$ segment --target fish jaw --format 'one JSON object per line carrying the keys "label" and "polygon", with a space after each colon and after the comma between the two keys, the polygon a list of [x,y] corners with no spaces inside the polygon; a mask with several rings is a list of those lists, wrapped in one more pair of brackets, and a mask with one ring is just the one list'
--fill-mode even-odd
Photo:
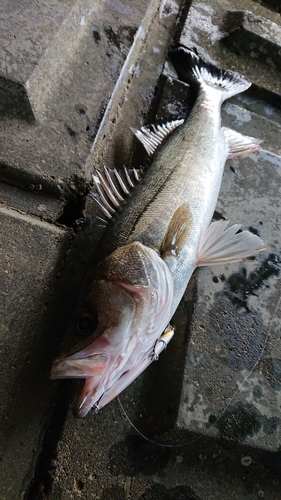
{"label": "fish jaw", "polygon": [[174,334],[174,329],[170,325],[163,334],[139,364],[123,374],[110,389],[105,392],[99,400],[96,406],[96,411],[98,411],[110,402],[117,396],[137,378],[153,361],[157,360],[161,352],[165,349],[172,338]]}
{"label": "fish jaw", "polygon": [[68,357],[70,358],[60,359],[53,363],[50,378],[54,379],[59,378],[84,378],[93,375],[97,376],[103,372],[109,359],[109,355],[105,353],[100,353],[102,354],[98,354],[86,357],[74,358]]}
{"label": "fish jaw", "polygon": [[82,417],[86,415],[92,407],[96,405],[103,394],[111,388],[122,375],[140,364],[153,347],[170,320],[174,289],[173,279],[168,267],[156,251],[136,242],[123,247],[119,248],[106,258],[99,272],[103,278],[94,280],[88,295],[84,298],[84,302],[96,309],[98,321],[97,329],[88,340],[77,345],[76,349],[54,362],[51,374],[51,378],[85,378],[85,384],[76,406],[76,415]]}
{"label": "fish jaw", "polygon": [[93,407],[97,404],[97,400],[99,399],[99,395],[97,393],[97,388],[96,379],[93,377],[86,377],[85,384],[81,393],[76,403],[74,413],[76,417],[82,418],[86,416]]}
{"label": "fish jaw", "polygon": [[99,387],[99,391],[97,394],[96,385],[96,377],[87,377],[85,383],[84,387],[76,403],[75,414],[78,417],[85,417],[92,407],[94,407],[96,413],[115,398],[135,380],[153,361],[157,360],[160,354],[167,346],[174,334],[174,329],[169,325],[156,343],[146,354],[143,359],[127,371],[123,371],[121,375],[113,384],[109,389],[101,390]]}

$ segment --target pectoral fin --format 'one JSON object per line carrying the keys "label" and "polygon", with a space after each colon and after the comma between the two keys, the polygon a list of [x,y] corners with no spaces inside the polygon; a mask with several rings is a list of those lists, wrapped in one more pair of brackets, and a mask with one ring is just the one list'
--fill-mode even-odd
{"label": "pectoral fin", "polygon": [[229,152],[228,159],[236,157],[243,156],[259,151],[261,147],[260,146],[262,140],[258,139],[248,136],[246,136],[226,127],[221,127],[229,147]]}
{"label": "pectoral fin", "polygon": [[169,225],[160,249],[160,254],[163,259],[169,256],[177,256],[180,252],[187,241],[192,227],[193,221],[193,217],[191,211],[187,205],[183,204],[175,211]]}
{"label": "pectoral fin", "polygon": [[210,225],[204,234],[199,247],[198,256],[198,261],[197,265],[201,266],[242,261],[243,258],[254,255],[265,249],[265,246],[262,240],[257,236],[248,231],[237,232],[241,226],[239,225],[234,225],[227,229],[226,230],[229,221],[218,221],[210,224]]}

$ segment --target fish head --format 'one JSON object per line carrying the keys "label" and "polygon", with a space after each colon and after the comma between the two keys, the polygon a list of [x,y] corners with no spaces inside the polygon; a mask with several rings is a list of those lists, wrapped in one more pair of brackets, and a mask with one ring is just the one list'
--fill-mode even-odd
{"label": "fish head", "polygon": [[173,293],[173,279],[168,268],[156,251],[136,242],[117,249],[96,266],[90,282],[86,277],[84,285],[81,290],[68,332],[72,338],[77,340],[68,352],[61,355],[52,365],[51,378],[85,378],[85,385],[77,403],[76,412],[77,416],[85,416],[107,390],[126,372],[134,367],[143,360],[169,322]]}

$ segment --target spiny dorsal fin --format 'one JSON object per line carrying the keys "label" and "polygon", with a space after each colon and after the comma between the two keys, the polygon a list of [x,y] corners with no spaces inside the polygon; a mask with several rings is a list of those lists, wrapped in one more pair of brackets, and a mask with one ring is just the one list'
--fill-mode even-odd
{"label": "spiny dorsal fin", "polygon": [[188,238],[189,237],[193,222],[193,217],[189,207],[187,205],[183,204],[175,211],[169,225],[160,249],[160,254],[163,259],[169,255],[176,256],[180,253]]}
{"label": "spiny dorsal fin", "polygon": [[134,134],[142,144],[147,151],[148,155],[152,155],[165,138],[174,130],[180,125],[184,122],[184,118],[179,120],[174,120],[170,122],[163,124],[153,125],[147,126],[143,126],[140,130],[132,128]]}
{"label": "spiny dorsal fin", "polygon": [[225,263],[238,262],[247,257],[255,255],[265,249],[265,246],[262,239],[248,231],[238,232],[241,226],[236,224],[228,228],[227,227],[229,221],[222,221],[212,222],[203,235],[198,252],[198,259],[197,266],[202,266]]}
{"label": "spiny dorsal fin", "polygon": [[105,165],[103,171],[95,169],[92,175],[95,192],[90,192],[90,196],[94,199],[107,219],[111,219],[117,208],[119,208],[124,200],[124,195],[128,195],[134,187],[136,183],[141,179],[141,171],[135,169],[129,170],[125,166],[123,170],[109,169]]}

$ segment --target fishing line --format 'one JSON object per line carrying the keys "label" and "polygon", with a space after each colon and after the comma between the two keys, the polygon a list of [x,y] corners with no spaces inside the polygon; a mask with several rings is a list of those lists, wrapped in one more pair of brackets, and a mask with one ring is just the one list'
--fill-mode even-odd
{"label": "fishing line", "polygon": [[147,441],[155,445],[163,447],[171,448],[181,446],[185,445],[183,444],[177,444],[179,445],[171,444],[163,444],[155,441],[142,434],[140,430],[137,428],[129,417],[122,404],[118,395],[117,398],[117,399],[123,415],[127,420],[131,426],[136,432],[138,435]]}
{"label": "fishing line", "polygon": [[[273,323],[277,315],[278,310],[281,302],[281,295],[275,307],[273,315],[270,320],[263,346],[259,355],[257,359],[254,363],[251,369],[236,390],[228,403],[217,419],[208,429],[210,430],[216,426],[226,412],[229,407],[237,395],[241,390],[243,386],[255,369],[259,363],[264,353],[267,346],[269,337]],[[182,443],[176,444],[160,443],[149,438],[142,433],[134,424],[128,415],[121,402],[119,396],[117,396],[118,402],[123,415],[127,420],[136,433],[141,437],[152,444],[162,447],[171,448],[177,448],[189,445],[200,440],[205,436],[201,435],[188,441]]]}

